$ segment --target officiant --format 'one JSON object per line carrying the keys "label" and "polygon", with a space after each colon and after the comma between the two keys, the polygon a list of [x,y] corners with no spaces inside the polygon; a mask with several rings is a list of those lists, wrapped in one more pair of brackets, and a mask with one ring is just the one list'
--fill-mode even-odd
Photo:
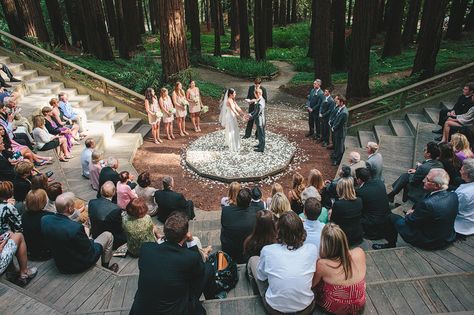
{"label": "officiant", "polygon": [[[251,85],[248,90],[247,98],[245,99],[253,100],[256,98],[255,91],[259,89],[263,90],[262,91],[262,95],[265,102],[268,100],[267,95],[266,89],[265,88],[261,86],[262,81],[261,78],[257,77],[254,81],[254,85]],[[254,123],[256,123],[255,119],[251,118],[250,118],[247,124],[245,132],[244,139],[249,138],[250,138],[252,131]],[[255,107],[255,102],[253,101],[249,103],[249,107],[248,112],[251,113],[254,111]],[[258,138],[258,127],[256,132],[255,137]]]}

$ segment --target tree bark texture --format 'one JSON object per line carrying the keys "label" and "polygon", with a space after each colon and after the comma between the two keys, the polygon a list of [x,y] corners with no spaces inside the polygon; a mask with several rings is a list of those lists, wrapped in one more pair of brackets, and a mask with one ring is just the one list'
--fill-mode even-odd
{"label": "tree bark texture", "polygon": [[286,0],[280,0],[279,11],[280,9],[279,16],[279,25],[282,26],[286,26],[287,23],[286,18],[286,9],[287,11],[286,4]]}
{"label": "tree bark texture", "polygon": [[470,11],[466,18],[465,22],[464,31],[473,31],[474,29],[474,2],[473,2],[470,8]]}
{"label": "tree bark texture", "polygon": [[314,58],[315,56],[314,50],[314,46],[313,44],[316,39],[315,34],[317,32],[316,27],[316,15],[314,14],[316,6],[316,1],[318,0],[312,0],[311,10],[312,14],[311,16],[310,33],[310,37],[309,41],[307,57]]}
{"label": "tree bark texture", "polygon": [[292,23],[296,23],[297,21],[297,2],[298,1],[294,0],[292,1],[291,22]]}
{"label": "tree bark texture", "polygon": [[366,97],[370,95],[369,84],[369,69],[370,47],[370,37],[366,34],[370,34],[371,26],[371,21],[373,9],[373,4],[371,1],[363,0],[355,0],[353,21],[351,38],[350,39],[350,60],[348,64],[348,80],[346,93],[347,97]]}
{"label": "tree bark texture", "polygon": [[83,44],[84,36],[84,31],[82,27],[83,24],[81,15],[79,13],[80,4],[73,0],[64,0],[65,7],[66,9],[66,13],[71,34],[71,41],[72,45],[78,48]]}
{"label": "tree bark texture", "polygon": [[190,27],[191,33],[191,53],[195,55],[200,55],[201,53],[201,43],[200,32],[199,13],[199,9],[198,0],[189,0],[189,2],[190,16],[189,16],[191,28]]}
{"label": "tree bark texture", "polygon": [[214,30],[214,56],[221,56],[221,40],[220,36],[221,32],[220,33],[221,28],[220,24],[222,23],[219,12],[219,2],[222,0],[211,0],[211,14],[212,26]]}
{"label": "tree bark texture", "polygon": [[115,0],[118,30],[118,48],[120,57],[126,59],[130,59],[135,51],[137,50],[137,45],[141,43],[138,3],[136,1],[124,0]]}
{"label": "tree bark texture", "polygon": [[265,56],[266,48],[266,37],[265,33],[266,27],[263,0],[254,0],[254,36],[255,52],[256,60],[259,61],[265,59],[266,55]]}
{"label": "tree bark texture", "polygon": [[239,12],[238,1],[240,0],[231,0],[230,3],[231,7],[229,16],[231,32],[230,41],[230,49],[235,51],[236,50],[240,48],[240,39],[239,18]]}
{"label": "tree bark texture", "polygon": [[184,5],[185,19],[185,23],[186,27],[188,30],[191,29],[190,16],[190,8],[189,4],[190,0],[185,0],[183,1]]}
{"label": "tree bark texture", "polygon": [[247,0],[238,0],[239,8],[239,17],[240,39],[240,59],[250,59],[250,43],[249,36],[248,19]]}
{"label": "tree bark texture", "polygon": [[409,6],[407,16],[403,29],[402,38],[402,45],[407,46],[412,43],[417,32],[419,18],[419,14],[421,9],[422,0],[409,0]]}
{"label": "tree bark texture", "polygon": [[276,25],[278,25],[280,22],[279,15],[279,0],[273,0],[273,23]]}
{"label": "tree bark texture", "polygon": [[160,24],[160,43],[163,71],[163,77],[164,81],[169,82],[170,76],[188,68],[189,64],[188,54],[186,42],[184,18],[184,10],[182,0],[159,0]]}
{"label": "tree bark texture", "polygon": [[265,18],[265,29],[266,47],[272,47],[273,45],[273,36],[272,32],[273,28],[273,14],[271,9],[272,7],[272,0],[263,0],[263,6]]}
{"label": "tree bark texture", "polygon": [[[377,26],[374,28],[376,33],[378,33],[383,30],[385,29],[384,22],[384,13],[387,12],[389,4],[389,3],[387,3],[386,5],[385,0],[377,0],[377,19],[375,23],[373,24]],[[389,2],[393,0],[389,0],[387,1]]]}
{"label": "tree bark texture", "polygon": [[[107,25],[107,27],[109,34],[115,38],[116,36],[117,38],[117,20],[114,3],[114,0],[104,0],[104,8]],[[117,41],[116,44],[118,44]]]}
{"label": "tree bark texture", "polygon": [[25,35],[27,36],[36,37],[40,42],[45,43],[50,43],[50,40],[41,8],[39,0],[15,0],[16,7],[18,11],[18,15],[20,19],[23,23],[25,28]]}
{"label": "tree bark texture", "polygon": [[63,15],[60,8],[58,0],[46,0],[46,4],[49,14],[49,18],[53,32],[54,44],[58,46],[65,47],[69,46],[69,41],[65,32],[63,19]]}
{"label": "tree bark texture", "polygon": [[315,57],[314,60],[314,64],[315,78],[321,79],[323,87],[332,87],[331,74],[331,34],[330,30],[331,18],[330,12],[331,6],[331,0],[315,0],[316,6],[311,10],[313,10],[312,14],[315,15],[315,40],[313,41]]}
{"label": "tree bark texture", "polygon": [[431,77],[435,72],[436,59],[440,45],[442,33],[442,29],[446,8],[449,1],[447,0],[431,0],[429,1],[424,1],[420,33],[418,40],[418,46],[411,75],[420,74],[420,79],[422,80]]}
{"label": "tree bark texture", "polygon": [[220,22],[219,27],[220,35],[223,36],[225,35],[224,19],[223,10],[222,1],[220,0],[218,2],[218,13]]}
{"label": "tree bark texture", "polygon": [[143,7],[143,1],[141,0],[134,0],[137,1],[138,15],[138,28],[139,34],[144,34],[146,30],[145,29],[145,21]]}
{"label": "tree bark texture", "polygon": [[332,65],[334,69],[343,71],[345,68],[345,12],[346,0],[333,0],[331,9],[332,8],[334,20],[333,28],[332,53]]}
{"label": "tree bark texture", "polygon": [[348,7],[347,22],[347,26],[351,26],[352,22],[353,3],[353,0],[349,0],[348,3]]}
{"label": "tree bark texture", "polygon": [[22,22],[20,19],[14,0],[2,0],[0,1],[10,33],[15,36],[21,38],[25,36],[25,30]]}
{"label": "tree bark texture", "polygon": [[453,0],[451,4],[450,16],[449,17],[448,27],[446,33],[446,38],[453,40],[460,40],[462,36],[461,37],[462,28],[465,18],[464,18],[466,14],[468,1],[466,0]]}
{"label": "tree bark texture", "polygon": [[157,34],[159,31],[159,24],[160,26],[159,18],[160,14],[159,13],[159,5],[158,0],[149,0],[149,6],[150,18],[151,30],[153,34]]}
{"label": "tree bark texture", "polygon": [[388,16],[388,20],[386,24],[386,34],[385,38],[383,51],[382,56],[384,58],[386,57],[400,55],[401,53],[401,33],[403,14],[404,10],[405,0],[389,0],[390,5],[388,7],[389,11]]}

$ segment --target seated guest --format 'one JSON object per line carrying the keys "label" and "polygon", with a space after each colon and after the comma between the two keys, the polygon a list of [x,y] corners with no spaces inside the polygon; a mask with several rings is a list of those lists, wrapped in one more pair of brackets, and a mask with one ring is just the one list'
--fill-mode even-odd
{"label": "seated guest", "polygon": [[265,246],[271,244],[276,243],[276,239],[277,235],[275,218],[272,212],[268,210],[259,210],[256,214],[256,218],[255,225],[252,232],[245,240],[243,244],[243,248],[244,260],[247,261],[250,257],[255,256],[260,256],[261,249]]}
{"label": "seated guest", "polygon": [[265,203],[266,205],[266,209],[270,209],[271,207],[271,202],[274,195],[279,192],[282,193],[284,192],[283,187],[278,183],[274,183],[272,186],[271,193],[271,197],[269,197],[267,198]]}
{"label": "seated guest", "polygon": [[[37,267],[32,267],[28,268],[27,263],[27,248],[26,243],[22,234],[9,231],[8,237],[0,240],[0,275],[7,271],[7,279],[22,287],[26,286],[37,274]],[[18,263],[20,270],[16,270],[13,261],[14,254],[18,261]],[[13,276],[9,276],[10,273]]]}
{"label": "seated guest", "polygon": [[88,172],[91,185],[94,190],[98,191],[99,187],[99,178],[101,171],[104,166],[102,158],[103,158],[103,154],[101,151],[95,150],[94,149],[91,156],[91,160],[89,164],[89,172]]}
{"label": "seated guest", "polygon": [[460,133],[456,133],[451,136],[451,140],[450,142],[454,151],[456,158],[459,159],[460,163],[462,163],[465,159],[470,158],[474,158],[474,154],[471,149],[469,143],[469,142],[466,136]]}
{"label": "seated guest", "polygon": [[[474,106],[471,105],[470,109],[466,113],[462,114],[458,114],[456,113],[452,115],[448,115],[448,118],[445,123],[443,127],[443,131],[442,136],[440,142],[448,142],[451,128],[459,127],[472,126],[474,123]],[[474,93],[471,97],[471,102],[474,102]],[[439,138],[435,139],[438,140]]]}
{"label": "seated guest", "polygon": [[88,206],[89,217],[91,226],[91,233],[93,238],[96,238],[103,233],[107,231],[113,234],[113,249],[116,249],[125,243],[126,243],[126,236],[122,226],[122,209],[116,204],[111,201],[113,196],[115,195],[115,188],[112,182],[108,181],[101,187],[101,198],[90,200]]}
{"label": "seated guest", "polygon": [[62,194],[56,198],[56,204],[57,214],[45,216],[41,219],[41,229],[50,247],[54,261],[60,272],[65,273],[79,273],[85,271],[96,263],[98,259],[102,256],[102,266],[116,272],[118,271],[118,265],[115,263],[109,266],[110,259],[112,258],[113,236],[110,232],[105,232],[101,234],[94,240],[88,238],[83,225],[67,218],[74,213],[74,199],[71,194]]}
{"label": "seated guest", "polygon": [[157,216],[158,220],[164,223],[170,214],[175,211],[180,211],[186,214],[191,221],[195,217],[194,210],[194,203],[190,200],[186,200],[183,195],[172,190],[174,187],[174,181],[173,177],[169,176],[165,176],[163,179],[163,190],[157,190],[154,195],[155,201],[158,206],[158,211]]}
{"label": "seated guest", "polygon": [[350,167],[346,165],[342,165],[337,175],[336,179],[331,181],[327,180],[325,181],[323,189],[321,189],[321,200],[323,207],[331,209],[334,201],[338,199],[338,195],[336,189],[337,185],[341,178],[352,178],[351,171]]}
{"label": "seated guest", "polygon": [[304,203],[306,199],[310,197],[314,197],[318,199],[319,200],[321,200],[320,190],[324,187],[324,183],[322,175],[320,171],[316,169],[312,169],[309,173],[308,178],[306,185],[306,188],[303,190],[302,195],[302,202]]}
{"label": "seated guest", "polygon": [[146,171],[139,174],[137,181],[137,185],[134,190],[138,197],[140,197],[144,199],[147,205],[148,209],[148,215],[152,216],[156,215],[158,209],[154,199],[154,193],[156,192],[156,188],[150,186],[151,184],[150,173]]}
{"label": "seated guest", "polygon": [[366,168],[366,162],[362,160],[359,153],[355,151],[349,153],[349,166],[351,170],[351,175],[354,179],[355,177],[355,171],[360,168]]}
{"label": "seated guest", "polygon": [[5,145],[1,139],[0,140],[0,181],[11,181],[14,179],[15,175],[14,168],[7,157],[4,156],[3,153],[6,149],[5,150]]}
{"label": "seated guest", "polygon": [[[318,250],[314,244],[304,243],[306,238],[306,233],[301,220],[295,212],[291,211],[282,215],[277,224],[278,237],[277,238],[277,243],[263,247],[260,257],[255,256],[250,258],[249,265],[253,275],[257,279],[257,283],[266,311],[270,314],[279,314],[284,313],[311,314],[315,307],[314,294],[311,288],[313,276],[316,269],[316,264],[318,257]],[[263,281],[268,281],[268,287]]]}
{"label": "seated guest", "polygon": [[437,160],[440,154],[439,146],[434,142],[429,142],[424,149],[424,155],[425,161],[422,163],[417,162],[417,165],[415,169],[410,169],[399,177],[392,185],[393,190],[388,195],[389,201],[393,203],[394,201],[394,197],[403,189],[403,202],[405,202],[409,199],[415,202],[420,201],[427,192],[423,188],[423,180],[431,169],[436,168],[442,168],[443,166],[441,162]]}
{"label": "seated guest", "polygon": [[304,208],[304,212],[306,219],[303,223],[303,225],[307,235],[305,242],[306,243],[314,244],[317,248],[319,253],[320,244],[321,232],[325,224],[318,220],[321,214],[321,202],[315,198],[311,197],[306,200]]}
{"label": "seated guest", "polygon": [[316,303],[322,307],[324,311],[333,314],[356,314],[360,313],[364,306],[366,301],[365,282],[366,268],[366,257],[364,251],[358,247],[351,250],[349,248],[347,239],[342,229],[333,223],[329,223],[323,228],[321,236],[320,257],[317,263],[316,270],[313,280],[313,287],[315,287],[316,299]]}
{"label": "seated guest", "polygon": [[[48,106],[44,106],[41,111],[44,117],[45,125],[46,130],[52,135],[61,135],[66,139],[67,143],[67,147],[70,151],[74,143],[75,144],[80,144],[74,140],[75,134],[72,133],[72,130],[66,127],[62,127],[59,123],[55,121],[54,116],[53,118],[52,108]],[[74,131],[77,133],[77,130]]]}
{"label": "seated guest", "polygon": [[151,217],[147,214],[148,210],[145,201],[141,196],[132,200],[127,206],[125,215],[122,220],[122,225],[126,235],[127,241],[128,253],[134,257],[138,257],[142,244],[146,242],[155,242],[160,237],[158,229],[156,227],[153,223]]}
{"label": "seated guest", "polygon": [[55,202],[56,198],[63,193],[62,187],[61,183],[57,182],[52,182],[54,183],[49,184],[47,189],[46,192],[48,196],[48,199],[47,204],[44,208],[45,211],[50,211],[48,212],[56,213],[56,209]]}
{"label": "seated guest", "polygon": [[0,102],[0,124],[4,127],[6,131],[9,136],[9,138],[14,140],[21,145],[25,145],[32,149],[30,137],[29,135],[23,132],[18,131],[19,128],[15,128],[13,121],[14,119],[15,113],[4,104]]}
{"label": "seated guest", "polygon": [[433,131],[433,133],[442,134],[443,130],[443,126],[448,118],[456,115],[460,115],[466,113],[473,105],[471,97],[474,91],[474,86],[472,83],[468,83],[464,86],[462,95],[459,96],[456,102],[453,107],[454,108],[448,109],[444,106],[440,111],[439,115],[438,124],[441,128],[437,130]]}
{"label": "seated guest", "polygon": [[[6,74],[9,79],[9,81],[10,83],[15,82],[20,82],[22,81],[14,77],[11,71],[7,66],[6,64],[2,63],[0,63],[1,67],[0,70],[1,70]],[[10,84],[7,84],[4,78],[0,76],[0,86],[9,88],[12,87]]]}
{"label": "seated guest", "polygon": [[33,136],[36,144],[36,148],[40,151],[46,151],[54,149],[59,157],[59,161],[66,162],[73,157],[70,153],[67,144],[66,138],[60,135],[51,135],[45,127],[45,119],[41,115],[33,116]]}
{"label": "seated guest", "polygon": [[261,200],[262,196],[262,193],[259,187],[257,186],[256,186],[252,188],[251,193],[251,200],[250,207],[252,207],[256,209],[257,210],[262,210],[266,208],[266,207],[265,203]]}
{"label": "seated guest", "polygon": [[[99,175],[98,197],[100,197],[100,190],[103,184],[108,181],[112,181],[116,187],[117,184],[120,180],[120,176],[117,170],[119,166],[119,162],[116,158],[110,157],[107,160],[107,165],[102,168]],[[116,200],[116,196],[115,195],[114,201]]]}
{"label": "seated guest", "polygon": [[278,218],[284,213],[290,211],[292,211],[290,203],[284,193],[277,192],[274,196],[273,196],[270,208],[269,210]]}
{"label": "seated guest", "polygon": [[92,152],[94,151],[95,145],[95,140],[92,138],[87,138],[85,141],[85,147],[82,152],[80,158],[82,169],[82,176],[86,178],[87,179],[89,179],[89,166],[91,162],[92,158]]}
{"label": "seated guest", "polygon": [[120,208],[125,209],[129,202],[134,199],[138,197],[135,191],[129,186],[129,182],[134,178],[130,175],[128,171],[123,171],[119,173],[120,179],[120,180],[117,184],[117,204]]}
{"label": "seated guest", "polygon": [[0,182],[0,233],[4,231],[21,232],[23,231],[22,226],[21,219],[20,215],[15,207],[15,201],[13,198],[13,191],[14,187],[12,183],[8,181]]}
{"label": "seated guest", "polygon": [[209,282],[212,272],[211,266],[204,263],[197,247],[188,228],[189,224],[187,216],[181,212],[176,212],[171,214],[165,222],[164,229],[165,241],[160,244],[153,242],[144,243],[141,248],[138,264],[140,272],[138,282],[138,287],[131,310],[129,314],[206,314],[199,299]]}
{"label": "seated guest", "polygon": [[51,117],[58,127],[63,127],[69,129],[72,135],[77,142],[79,140],[86,136],[84,133],[82,134],[79,133],[79,125],[71,120],[66,118],[67,117],[62,116],[61,111],[59,107],[59,101],[57,98],[54,98],[50,99],[49,103],[51,110]]}
{"label": "seated guest", "polygon": [[374,142],[368,142],[366,148],[368,156],[366,163],[367,167],[370,171],[371,175],[371,178],[375,179],[379,179],[383,181],[384,181],[382,174],[383,172],[383,159],[382,154],[378,152],[379,148],[378,144]]}
{"label": "seated guest", "polygon": [[461,164],[456,157],[451,144],[449,143],[439,143],[440,155],[438,159],[442,164],[444,168],[450,177],[449,190],[453,190],[458,187],[461,182],[460,172],[459,172]]}
{"label": "seated guest", "polygon": [[42,189],[46,191],[49,185],[49,181],[47,175],[43,173],[39,173],[41,174],[36,174],[31,177],[31,190],[40,189]]}
{"label": "seated guest", "polygon": [[15,206],[20,213],[22,213],[24,209],[24,202],[26,198],[27,193],[31,190],[31,178],[34,166],[32,162],[24,160],[17,163],[14,168],[16,175],[12,182],[14,187],[13,191],[14,193]]}
{"label": "seated guest", "polygon": [[370,171],[366,168],[361,168],[356,170],[356,180],[359,186],[359,187],[356,191],[356,195],[361,199],[363,204],[361,222],[364,233],[364,237],[371,240],[376,239],[380,239],[384,237],[384,227],[387,217],[391,213],[387,196],[385,184],[379,179],[371,179]]}
{"label": "seated guest", "polygon": [[290,203],[291,208],[295,213],[300,214],[303,212],[303,208],[304,206],[301,195],[304,189],[305,189],[304,178],[301,174],[297,173],[294,173],[292,179],[292,188],[288,193],[288,199]]}
{"label": "seated guest", "polygon": [[250,235],[255,225],[256,215],[256,209],[250,207],[251,195],[250,190],[246,188],[242,188],[237,196],[237,205],[232,205],[223,207],[221,215],[221,230],[220,239],[222,246],[222,250],[229,254],[237,263],[244,263],[245,261],[243,254],[243,244],[248,235]]}
{"label": "seated guest", "polygon": [[221,207],[223,207],[231,205],[236,205],[236,199],[241,187],[240,183],[236,182],[231,182],[229,186],[229,188],[228,195],[221,198]]}
{"label": "seated guest", "polygon": [[464,180],[465,184],[460,185],[455,191],[458,197],[459,204],[458,207],[458,212],[454,224],[454,228],[458,236],[462,238],[474,234],[474,159],[466,159],[463,163],[461,170],[461,178]]}
{"label": "seated guest", "polygon": [[41,229],[41,218],[48,215],[52,215],[54,214],[43,210],[47,202],[47,193],[42,189],[36,189],[30,191],[27,195],[25,202],[26,210],[22,217],[23,234],[28,248],[28,258],[31,260],[47,260],[51,258],[51,252]]}
{"label": "seated guest", "polygon": [[398,233],[406,242],[418,247],[426,249],[440,249],[445,247],[454,241],[456,237],[454,226],[455,219],[458,211],[459,202],[456,193],[447,191],[449,181],[449,177],[446,170],[435,168],[430,170],[423,181],[425,190],[429,193],[425,198],[415,204],[414,208],[408,211],[404,218],[398,215],[391,213],[385,227],[387,244],[373,244],[373,249],[391,248],[396,246],[397,237]]}
{"label": "seated guest", "polygon": [[340,226],[340,227],[344,232],[347,237],[350,247],[361,243],[364,234],[361,222],[363,204],[361,199],[356,196],[354,185],[354,181],[352,177],[341,178],[337,184],[336,189],[339,199],[334,202],[332,209],[330,212],[330,220]]}
{"label": "seated guest", "polygon": [[59,104],[59,108],[61,113],[64,118],[72,121],[77,123],[79,126],[79,132],[81,132],[85,131],[87,123],[87,119],[85,113],[81,110],[73,108],[71,104],[69,103],[67,94],[63,92],[58,93]]}

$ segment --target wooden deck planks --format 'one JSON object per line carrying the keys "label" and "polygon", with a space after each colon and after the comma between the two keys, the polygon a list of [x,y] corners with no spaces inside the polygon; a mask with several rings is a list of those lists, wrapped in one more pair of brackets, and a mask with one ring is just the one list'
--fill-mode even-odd
{"label": "wooden deck planks", "polygon": [[[453,263],[447,258],[443,257],[445,256],[440,256],[434,251],[423,250],[419,249],[415,249],[422,257],[430,263],[437,272],[438,274],[443,273],[450,273],[463,272],[463,270]],[[436,266],[441,267],[441,271],[438,267],[437,269]]]}
{"label": "wooden deck planks", "polygon": [[397,313],[402,314],[413,314],[413,313],[410,307],[406,302],[404,297],[398,288],[396,283],[388,283],[381,285],[381,287],[388,298],[392,307]]}
{"label": "wooden deck planks", "polygon": [[135,294],[137,290],[138,286],[138,276],[128,276],[126,287],[123,300],[122,303],[122,307],[126,308],[130,308],[132,306]]}
{"label": "wooden deck planks", "polygon": [[405,268],[409,275],[405,278],[424,276],[435,275],[436,271],[432,267],[429,262],[428,262],[415,251],[411,248],[403,248],[405,249],[396,250],[395,252],[397,256]]}
{"label": "wooden deck planks", "polygon": [[113,288],[112,289],[111,294],[110,301],[107,307],[108,308],[117,308],[122,307],[125,291],[127,285],[128,277],[119,277],[115,283]]}
{"label": "wooden deck planks", "polygon": [[420,295],[426,304],[429,308],[431,313],[436,313],[445,312],[448,310],[447,309],[436,293],[433,289],[429,282],[429,280],[421,280],[415,282],[416,288],[418,288]]}
{"label": "wooden deck planks", "polygon": [[396,275],[392,269],[390,265],[390,263],[385,257],[382,252],[383,250],[375,252],[372,252],[371,255],[375,264],[383,278],[383,280],[388,280],[397,279]]}
{"label": "wooden deck planks", "polygon": [[[462,279],[455,277],[447,277],[443,279],[444,282],[449,288],[466,310],[474,310],[474,292],[468,289],[463,283]],[[474,284],[474,276],[468,276],[464,279]]]}
{"label": "wooden deck planks", "polygon": [[414,314],[426,314],[430,313],[430,311],[414,286],[412,282],[402,282],[397,285],[407,304],[410,308]]}
{"label": "wooden deck planks", "polygon": [[102,271],[97,273],[95,277],[91,280],[89,282],[86,286],[81,288],[80,291],[70,290],[72,292],[76,292],[76,296],[67,303],[64,308],[68,311],[76,311],[97,291],[99,287],[100,287],[106,282],[109,277],[115,277],[107,272]]}
{"label": "wooden deck planks", "polygon": [[366,282],[368,283],[376,281],[379,281],[384,279],[377,266],[372,256],[377,253],[373,252],[368,252],[366,256],[366,264],[367,268],[366,273]]}
{"label": "wooden deck planks", "polygon": [[382,288],[381,285],[369,285],[371,286],[367,286],[367,294],[369,295],[372,302],[378,314],[396,314],[396,312],[392,307],[388,298]]}
{"label": "wooden deck planks", "polygon": [[99,303],[105,299],[110,292],[115,282],[117,277],[114,275],[109,275],[109,277],[104,281],[101,284],[96,290],[92,291],[92,293],[77,309],[78,312],[82,312],[89,311],[93,310]]}
{"label": "wooden deck planks", "polygon": [[400,279],[409,278],[410,276],[404,265],[397,256],[396,251],[381,251],[382,255],[383,255],[393,271],[397,279]]}

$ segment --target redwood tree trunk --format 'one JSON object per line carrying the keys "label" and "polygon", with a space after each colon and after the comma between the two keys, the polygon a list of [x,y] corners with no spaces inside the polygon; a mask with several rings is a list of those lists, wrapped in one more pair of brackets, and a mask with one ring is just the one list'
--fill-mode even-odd
{"label": "redwood tree trunk", "polygon": [[296,23],[297,21],[297,1],[295,0],[293,0],[292,3],[291,19],[291,23]]}
{"label": "redwood tree trunk", "polygon": [[50,39],[47,30],[44,18],[42,12],[39,0],[15,0],[16,6],[20,19],[23,23],[25,28],[25,35],[27,36],[36,37],[40,42],[45,43],[50,43]]}
{"label": "redwood tree trunk", "polygon": [[250,47],[249,36],[248,21],[247,0],[238,0],[239,8],[239,17],[240,39],[240,59],[250,59]]}
{"label": "redwood tree trunk", "polygon": [[65,0],[64,2],[70,30],[71,34],[71,41],[72,45],[78,48],[82,46],[81,42],[82,43],[84,39],[84,35],[82,26],[83,24],[81,15],[77,12],[79,12],[80,4],[73,0]]}
{"label": "redwood tree trunk", "polygon": [[351,26],[352,23],[351,23],[353,8],[353,0],[349,0],[348,3],[348,7],[347,22],[347,26]]}
{"label": "redwood tree trunk", "polygon": [[163,78],[167,83],[171,76],[189,67],[189,63],[185,32],[184,15],[184,10],[182,0],[159,0],[160,24],[160,43],[163,72]]}
{"label": "redwood tree trunk", "polygon": [[366,34],[370,34],[371,26],[371,21],[373,9],[373,5],[371,1],[363,0],[355,0],[352,32],[350,42],[350,60],[348,64],[348,80],[346,93],[347,97],[366,97],[370,95],[369,84],[369,69],[370,47],[370,37]]}
{"label": "redwood tree trunk", "polygon": [[[316,6],[316,1],[318,0],[312,0],[312,4],[311,9],[312,13],[311,17],[310,32],[310,37],[309,41],[307,57],[313,58],[315,57],[314,48],[314,44],[313,44],[316,39],[316,37],[315,33],[317,32],[316,27],[316,14],[314,14]],[[329,14],[329,12],[326,13]]]}
{"label": "redwood tree trunk", "polygon": [[104,4],[105,14],[109,34],[114,37],[114,38],[116,42],[116,45],[118,45],[117,39],[115,37],[117,37],[117,20],[114,3],[114,0],[104,0]]}
{"label": "redwood tree trunk", "polygon": [[15,4],[14,0],[1,0],[0,2],[2,6],[5,17],[10,33],[15,36],[21,38],[25,36],[25,30],[18,14]]}
{"label": "redwood tree trunk", "polygon": [[345,70],[345,10],[346,0],[333,0],[332,5],[332,9],[334,16],[333,34],[332,59],[332,65],[334,69],[339,70]]}
{"label": "redwood tree trunk", "polygon": [[230,43],[230,49],[235,51],[235,50],[239,49],[240,45],[240,38],[239,19],[238,0],[231,0],[230,2],[231,6],[229,16],[230,26],[231,30]]}
{"label": "redwood tree trunk", "polygon": [[462,27],[465,20],[464,17],[466,13],[468,1],[466,0],[453,0],[451,5],[451,9],[450,13],[448,26],[446,34],[446,39],[456,40],[460,40],[461,38]]}
{"label": "redwood tree trunk", "polygon": [[402,37],[402,45],[407,46],[412,43],[417,32],[418,22],[419,18],[419,14],[421,9],[422,0],[411,0],[407,2],[409,2],[409,6],[406,20],[404,25]]}
{"label": "redwood tree trunk", "polygon": [[254,30],[255,28],[254,36],[255,52],[256,60],[259,61],[265,59],[266,55],[265,56],[266,50],[266,36],[265,32],[266,28],[264,8],[263,0],[254,0]]}
{"label": "redwood tree trunk", "polygon": [[143,4],[142,0],[135,0],[137,1],[138,15],[138,28],[139,34],[144,34],[146,30],[145,29],[145,21],[144,17]]}
{"label": "redwood tree trunk", "polygon": [[376,29],[375,27],[377,33],[385,29],[384,22],[384,13],[389,10],[388,9],[390,1],[394,1],[392,0],[388,0],[388,2],[386,5],[385,0],[377,0],[377,19],[378,20],[374,21],[374,25],[376,25]]}
{"label": "redwood tree trunk", "polygon": [[219,4],[220,0],[211,0],[211,18],[212,24],[214,31],[214,56],[221,56],[221,41],[220,36],[221,24],[222,22],[220,18],[219,9]]}
{"label": "redwood tree trunk", "polygon": [[224,20],[223,9],[222,5],[222,1],[220,0],[218,2],[217,10],[218,9],[219,20],[220,22],[219,27],[220,35],[223,36],[225,35]]}
{"label": "redwood tree trunk", "polygon": [[53,33],[54,40],[54,44],[63,47],[69,46],[69,41],[65,32],[63,20],[63,15],[60,8],[58,0],[46,0],[46,4],[48,9],[49,17]]}
{"label": "redwood tree trunk", "polygon": [[118,24],[118,48],[120,57],[126,59],[130,59],[135,51],[137,50],[137,45],[141,43],[139,15],[138,4],[136,1],[124,0],[115,0],[115,4]]}
{"label": "redwood tree trunk", "polygon": [[466,18],[464,30],[467,31],[473,31],[474,29],[474,1],[471,6],[470,11]]}
{"label": "redwood tree trunk", "polygon": [[286,3],[286,22],[289,23],[291,19],[291,9],[292,11],[291,5],[292,1],[291,0],[287,0]]}
{"label": "redwood tree trunk", "polygon": [[272,33],[273,27],[273,14],[271,9],[272,7],[272,0],[263,0],[263,4],[265,19],[265,31],[266,43],[266,47],[272,47],[273,45],[273,37]]}
{"label": "redwood tree trunk", "polygon": [[279,14],[279,0],[273,0],[273,22],[275,25],[280,23]]}
{"label": "redwood tree trunk", "polygon": [[402,21],[404,9],[405,0],[390,0],[389,10],[388,15],[388,20],[386,24],[386,33],[383,50],[382,57],[396,56],[401,54],[401,35]]}
{"label": "redwood tree trunk", "polygon": [[286,0],[280,0],[280,5],[279,10],[280,8],[279,16],[279,20],[280,26],[286,26],[287,23],[286,18]]}
{"label": "redwood tree trunk", "polygon": [[149,0],[149,7],[150,17],[151,29],[152,33],[157,34],[159,31],[159,24],[160,26],[159,17],[159,5],[158,0]]}
{"label": "redwood tree trunk", "polygon": [[191,28],[190,27],[191,33],[191,53],[195,55],[201,55],[201,47],[200,32],[199,13],[199,9],[198,0],[189,0],[190,16],[189,16]]}
{"label": "redwood tree trunk", "polygon": [[316,6],[311,10],[313,10],[312,14],[316,16],[315,20],[316,24],[315,30],[316,28],[315,38],[318,38],[313,42],[314,48],[314,52],[316,56],[314,59],[314,65],[315,77],[321,79],[324,87],[332,87],[331,74],[331,46],[330,48],[331,36],[330,28],[331,20],[331,15],[329,14],[331,7],[331,0],[316,0]]}
{"label": "redwood tree trunk", "polygon": [[418,46],[412,71],[412,75],[420,73],[420,79],[425,79],[431,77],[435,72],[436,59],[440,46],[442,31],[442,27],[448,0],[432,0],[424,2],[420,33],[418,40]]}

